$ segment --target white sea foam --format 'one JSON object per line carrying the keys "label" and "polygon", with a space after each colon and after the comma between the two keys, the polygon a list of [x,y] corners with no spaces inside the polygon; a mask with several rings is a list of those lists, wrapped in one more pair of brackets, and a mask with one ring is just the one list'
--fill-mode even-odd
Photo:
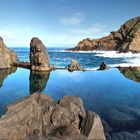
{"label": "white sea foam", "polygon": [[99,67],[96,67],[92,68],[85,68],[86,71],[95,71],[99,69]]}
{"label": "white sea foam", "polygon": [[97,54],[95,56],[101,57],[112,58],[129,58],[136,57],[140,57],[140,53],[135,53],[135,54],[130,52],[126,53],[120,53],[116,51],[96,51],[95,53]]}

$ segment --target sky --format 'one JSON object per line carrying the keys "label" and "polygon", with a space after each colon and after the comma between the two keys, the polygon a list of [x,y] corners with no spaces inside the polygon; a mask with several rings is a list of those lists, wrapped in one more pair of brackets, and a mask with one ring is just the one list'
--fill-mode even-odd
{"label": "sky", "polygon": [[74,47],[77,43],[83,39],[88,38],[99,38],[109,34],[112,31],[118,30],[121,25],[127,20],[140,15],[140,0],[0,0],[0,18],[1,16],[0,25],[0,35],[3,39],[5,43],[8,47],[29,47],[30,41],[32,37],[37,37],[41,39],[46,46],[51,47]]}

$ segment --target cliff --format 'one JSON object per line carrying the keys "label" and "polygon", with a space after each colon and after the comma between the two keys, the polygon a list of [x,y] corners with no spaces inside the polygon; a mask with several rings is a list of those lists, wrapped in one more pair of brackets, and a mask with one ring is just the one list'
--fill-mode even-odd
{"label": "cliff", "polygon": [[88,38],[83,40],[78,43],[76,47],[70,49],[68,50],[77,51],[88,51],[99,50],[108,51],[113,50],[121,52],[129,52],[129,51],[133,53],[139,53],[140,51],[140,17],[136,17],[134,18],[129,20],[122,25],[118,31],[113,31],[107,36],[103,37],[99,39],[90,39]]}
{"label": "cliff", "polygon": [[13,66],[14,66],[15,63],[18,63],[18,58],[16,53],[7,48],[2,38],[0,36],[0,69],[4,69],[11,68]]}

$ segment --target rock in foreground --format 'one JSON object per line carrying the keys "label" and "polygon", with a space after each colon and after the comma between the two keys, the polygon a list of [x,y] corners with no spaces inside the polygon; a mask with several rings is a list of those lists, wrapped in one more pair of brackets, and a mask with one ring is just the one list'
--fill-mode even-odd
{"label": "rock in foreground", "polygon": [[83,70],[84,70],[80,65],[77,60],[72,60],[70,64],[68,65],[68,69],[70,72],[78,70],[82,71]]}
{"label": "rock in foreground", "polygon": [[49,58],[48,53],[46,48],[40,39],[39,39],[35,37],[33,38],[32,39],[30,43],[30,62],[31,70],[38,71],[46,71],[50,70]]}
{"label": "rock in foreground", "polygon": [[7,48],[3,41],[3,40],[0,36],[0,69],[5,69],[10,68],[15,65],[14,64],[14,63],[18,63],[18,58],[15,52],[14,52]]}
{"label": "rock in foreground", "polygon": [[71,96],[71,97],[66,96],[63,98],[58,102],[53,101],[50,97],[45,94],[35,93],[34,94],[21,100],[16,102],[8,107],[7,110],[6,114],[0,119],[0,139],[5,140],[24,140],[37,139],[37,140],[42,138],[44,140],[57,140],[61,139],[68,140],[72,140],[77,139],[82,140],[91,139],[96,140],[98,139],[105,140],[105,138],[102,125],[99,116],[92,112],[88,112],[86,113],[83,107],[83,103],[81,99],[79,97],[75,97]]}
{"label": "rock in foreground", "polygon": [[112,32],[107,36],[103,37],[99,39],[90,39],[88,38],[83,40],[79,42],[75,48],[70,49],[70,50],[75,51],[89,51],[98,50],[102,50],[106,51],[113,50],[121,52],[129,52],[129,51],[133,53],[140,53],[140,17],[136,17],[136,18],[131,19],[126,22],[122,25],[118,31],[114,31]]}

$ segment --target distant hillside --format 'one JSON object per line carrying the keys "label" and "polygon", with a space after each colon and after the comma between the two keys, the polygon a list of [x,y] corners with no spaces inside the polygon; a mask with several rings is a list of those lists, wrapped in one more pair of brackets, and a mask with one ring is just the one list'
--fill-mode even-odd
{"label": "distant hillside", "polygon": [[121,52],[131,52],[136,53],[140,52],[140,17],[136,17],[134,18],[129,20],[122,25],[118,31],[112,31],[109,35],[99,39],[90,39],[88,38],[83,40],[78,43],[76,47],[70,49],[68,50],[77,51],[88,51],[99,50],[103,50],[107,51],[110,50],[115,50]]}

